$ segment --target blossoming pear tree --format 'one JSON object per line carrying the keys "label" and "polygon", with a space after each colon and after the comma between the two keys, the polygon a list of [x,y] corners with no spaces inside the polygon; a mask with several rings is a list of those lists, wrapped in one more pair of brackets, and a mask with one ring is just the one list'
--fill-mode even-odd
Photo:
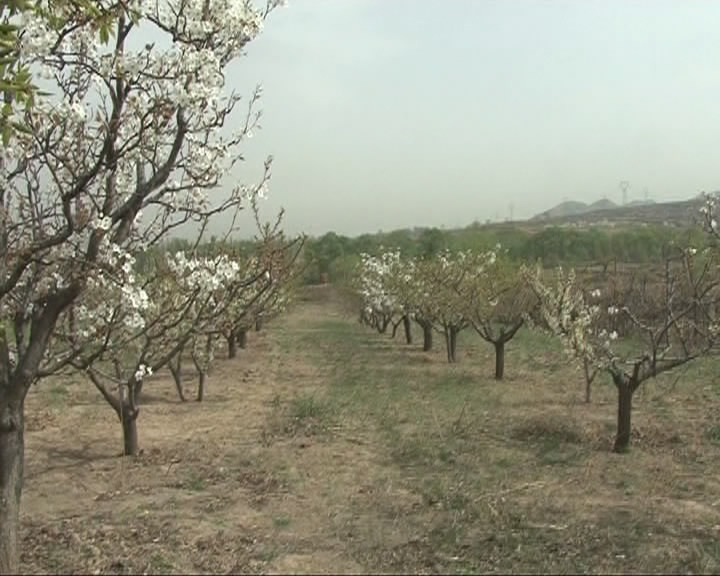
{"label": "blossoming pear tree", "polygon": [[431,301],[426,303],[435,323],[435,328],[444,335],[448,362],[453,363],[457,362],[457,338],[461,331],[468,327],[470,323],[467,315],[465,301],[462,291],[462,286],[468,279],[468,274],[472,273],[467,265],[472,261],[472,252],[460,252],[452,253],[446,250],[430,261],[426,267],[424,283],[430,287]]}
{"label": "blossoming pear tree", "polygon": [[413,318],[423,332],[423,351],[427,352],[433,349],[433,336],[437,319],[438,309],[436,300],[430,284],[432,263],[432,259],[418,259],[408,261],[406,272],[409,276],[409,280],[404,284],[409,293],[408,299],[413,313]]}
{"label": "blossoming pear tree", "polygon": [[[667,273],[650,288],[634,282],[622,291],[615,293],[616,302],[603,302],[604,311],[598,303],[602,294],[595,288],[583,287],[572,270],[566,274],[558,267],[554,284],[547,283],[542,268],[525,268],[524,274],[539,300],[542,323],[547,330],[561,338],[568,354],[610,375],[618,393],[617,429],[613,450],[624,453],[630,445],[632,404],[633,395],[643,382],[687,363],[707,353],[717,343],[718,327],[714,311],[718,296],[718,279],[715,258],[698,259],[693,249],[678,249],[668,262]],[[612,328],[617,315],[627,320],[627,328],[620,332]]]}
{"label": "blossoming pear tree", "polygon": [[397,319],[392,320],[393,330],[392,337],[394,338],[398,328],[402,323],[406,344],[411,345],[413,341],[412,336],[412,322],[416,317],[416,307],[415,294],[417,279],[415,261],[402,255],[398,250],[385,257],[389,264],[387,273],[384,278],[387,292],[393,295]]}
{"label": "blossoming pear tree", "polygon": [[358,290],[363,299],[363,309],[361,313],[361,321],[376,329],[381,334],[385,334],[400,310],[396,297],[391,291],[391,276],[393,272],[393,266],[400,257],[399,252],[383,252],[379,257],[364,253],[360,255],[359,272],[357,279]]}
{"label": "blossoming pear tree", "polygon": [[236,358],[238,347],[244,349],[247,344],[247,334],[257,323],[257,319],[261,317],[267,322],[288,308],[302,270],[300,260],[305,240],[304,236],[288,240],[279,228],[279,218],[274,227],[266,225],[258,239],[259,247],[246,261],[246,267],[251,270],[258,270],[262,275],[263,282],[250,285],[229,302],[225,312],[219,320],[218,331],[226,341],[228,358]]}
{"label": "blossoming pear tree", "polygon": [[33,81],[32,72],[26,59],[22,58],[20,38],[23,34],[23,23],[30,12],[34,18],[43,19],[48,27],[59,27],[63,25],[62,14],[72,4],[75,11],[82,13],[88,21],[93,20],[100,41],[109,41],[108,28],[113,18],[112,11],[106,10],[91,0],[55,0],[51,3],[28,0],[3,0],[0,4],[0,95],[3,105],[0,109],[0,133],[3,145],[7,146],[16,132],[28,133],[28,127],[23,120],[23,114],[16,114],[20,110],[29,110],[33,104],[37,93],[43,94]]}
{"label": "blossoming pear tree", "polygon": [[505,346],[517,333],[537,303],[537,299],[527,285],[520,271],[520,267],[509,259],[507,252],[498,245],[492,250],[470,254],[467,259],[470,268],[465,281],[461,286],[461,292],[466,308],[466,314],[469,322],[482,339],[493,345],[495,352],[495,379],[502,380],[504,375],[505,357]]}
{"label": "blossoming pear tree", "polygon": [[145,378],[165,367],[177,352],[196,337],[207,333],[206,326],[222,313],[227,301],[232,298],[239,285],[237,278],[240,273],[238,264],[226,257],[206,258],[187,257],[183,252],[166,255],[166,262],[158,261],[152,272],[136,280],[137,294],[128,293],[128,278],[121,283],[103,274],[92,280],[74,308],[73,332],[68,332],[68,346],[62,346],[61,333],[56,334],[58,354],[67,353],[72,359],[69,365],[82,370],[116,413],[122,425],[125,456],[138,454],[137,420],[140,410],[140,398]]}
{"label": "blossoming pear tree", "polygon": [[[0,324],[0,573],[17,571],[17,533],[23,474],[25,397],[34,381],[73,364],[72,346],[56,357],[48,352],[59,320],[87,290],[101,290],[99,277],[116,277],[139,315],[145,303],[140,286],[121,283],[126,261],[190,221],[202,232],[213,215],[239,209],[247,199],[264,192],[270,173],[270,161],[257,185],[232,184],[220,193],[219,187],[242,158],[241,146],[258,125],[260,89],[253,93],[238,121],[233,116],[242,97],[224,90],[227,69],[261,31],[266,17],[279,2],[275,0],[260,8],[245,0],[130,0],[94,2],[111,20],[105,31],[74,2],[54,3],[53,25],[35,11],[22,12],[17,64],[30,70],[49,96],[37,98],[32,108],[12,110],[8,121],[22,122],[29,130],[17,132],[0,152]],[[95,312],[103,308],[96,302],[88,311]]]}

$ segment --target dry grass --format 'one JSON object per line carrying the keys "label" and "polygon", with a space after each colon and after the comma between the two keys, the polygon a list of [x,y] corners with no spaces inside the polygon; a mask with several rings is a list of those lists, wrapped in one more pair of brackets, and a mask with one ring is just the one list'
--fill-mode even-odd
{"label": "dry grass", "polygon": [[138,423],[143,454],[135,459],[120,458],[120,425],[91,387],[83,382],[46,382],[28,398],[27,478],[23,501],[23,570],[35,572],[166,573],[187,572],[458,572],[654,572],[707,573],[720,571],[720,426],[716,420],[720,403],[716,365],[709,361],[693,366],[677,385],[669,376],[638,392],[634,416],[635,435],[629,456],[610,453],[615,411],[613,389],[602,381],[596,385],[593,405],[582,404],[582,377],[546,339],[525,333],[508,347],[505,382],[492,381],[493,351],[467,332],[461,335],[458,366],[447,366],[442,349],[426,354],[361,327],[329,288],[309,290],[296,309],[252,338],[236,360],[221,360],[209,380],[206,402],[179,404],[170,378],[160,374],[150,383]]}

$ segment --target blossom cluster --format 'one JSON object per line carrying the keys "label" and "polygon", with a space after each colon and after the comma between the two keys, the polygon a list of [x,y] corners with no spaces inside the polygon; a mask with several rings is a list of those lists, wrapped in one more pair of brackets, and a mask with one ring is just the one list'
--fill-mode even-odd
{"label": "blossom cluster", "polygon": [[[270,161],[259,184],[234,184],[229,193],[218,191],[242,156],[240,147],[258,126],[259,113],[254,111],[262,93],[258,88],[248,100],[248,109],[239,122],[231,117],[240,96],[229,91],[225,81],[229,66],[241,56],[246,45],[260,34],[269,9],[244,0],[136,0],[94,3],[98,13],[89,16],[72,4],[38,0],[36,10],[22,11],[18,46],[19,64],[31,69],[43,91],[28,112],[9,119],[23,122],[30,130],[16,133],[0,154],[0,183],[3,193],[0,234],[3,238],[0,272],[0,322],[21,334],[29,330],[32,315],[44,313],[48,302],[61,295],[60,301],[75,301],[63,308],[42,358],[47,365],[66,365],[70,354],[91,355],[89,350],[138,343],[162,332],[177,336],[183,329],[169,320],[180,313],[197,318],[222,306],[222,292],[230,293],[243,277],[239,263],[225,257],[203,259],[178,254],[157,265],[150,276],[137,274],[137,257],[188,221],[204,227],[214,214],[236,209],[267,193]],[[17,358],[22,352],[12,345],[8,356]]]}
{"label": "blossom cluster", "polygon": [[452,252],[448,250],[442,251],[435,258],[421,260],[406,257],[396,250],[384,251],[378,256],[362,254],[358,270],[356,284],[358,293],[362,298],[365,317],[372,321],[408,316],[430,324],[461,326],[466,324],[478,299],[484,299],[484,306],[491,308],[497,306],[498,296],[490,287],[490,279],[497,280],[500,256],[505,253],[499,245],[491,250],[477,252],[470,250]]}

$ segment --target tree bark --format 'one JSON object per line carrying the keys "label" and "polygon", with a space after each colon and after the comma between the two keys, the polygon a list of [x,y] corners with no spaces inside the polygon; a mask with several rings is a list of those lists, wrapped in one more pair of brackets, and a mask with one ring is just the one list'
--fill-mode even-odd
{"label": "tree bark", "polygon": [[140,402],[141,398],[141,396],[144,384],[144,380],[141,380],[135,384],[134,392],[134,396],[136,404]]}
{"label": "tree bark", "polygon": [[231,331],[227,337],[226,336],[227,341],[228,351],[228,358],[231,359],[236,358],[237,354],[238,346],[237,338],[235,332]]}
{"label": "tree bark", "polygon": [[445,335],[447,354],[448,363],[456,363],[456,353],[457,331],[454,327],[446,327],[444,331]]}
{"label": "tree bark", "polygon": [[494,341],[495,353],[495,380],[502,380],[504,376],[505,354],[505,340],[500,340],[495,342]]}
{"label": "tree bark", "polygon": [[592,383],[594,379],[595,373],[591,373],[589,362],[586,357],[583,361],[583,365],[586,385],[585,388],[585,402],[590,404],[591,400],[591,395]]}
{"label": "tree bark", "polygon": [[423,331],[423,351],[427,352],[432,350],[433,344],[433,334],[432,327],[429,322],[422,325]]}
{"label": "tree bark", "polygon": [[135,456],[139,453],[137,426],[137,418],[139,411],[138,409],[133,410],[127,402],[123,407],[121,416],[121,420],[123,432],[123,441],[124,449],[123,454],[126,456]]}
{"label": "tree bark", "polygon": [[182,367],[181,360],[179,357],[174,364],[172,360],[168,364],[170,370],[173,377],[176,389],[181,402],[185,402],[186,400],[184,393],[183,386],[181,369]]}
{"label": "tree bark", "polygon": [[387,332],[387,328],[390,323],[390,319],[386,317],[384,317],[378,325],[377,327],[378,331],[380,334],[384,334]]}
{"label": "tree bark", "polygon": [[76,324],[74,311],[74,307],[72,304],[68,309],[67,314],[68,322],[68,326],[69,340],[72,344],[76,344]]}
{"label": "tree bark", "polygon": [[24,428],[23,403],[13,406],[11,402],[2,399],[0,407],[0,574],[19,574],[19,558],[18,539],[19,517],[24,470]]}
{"label": "tree bark", "polygon": [[246,349],[247,345],[247,330],[241,330],[237,336],[238,344],[239,348],[244,349]]}
{"label": "tree bark", "polygon": [[198,402],[202,402],[204,395],[205,384],[206,376],[204,371],[199,371],[199,377],[197,394],[196,401]]}
{"label": "tree bark", "polygon": [[452,363],[456,362],[456,356],[457,342],[458,330],[454,328],[451,328],[451,335],[450,333],[451,339],[450,341],[451,345],[451,349]]}
{"label": "tree bark", "polygon": [[396,337],[397,329],[398,329],[401,322],[400,320],[398,323],[393,324],[391,339],[393,339]]}
{"label": "tree bark", "polygon": [[623,453],[627,451],[630,445],[631,433],[631,420],[633,388],[630,382],[616,378],[615,381],[618,391],[618,412],[617,431],[613,451],[617,453]]}
{"label": "tree bark", "polygon": [[412,337],[411,324],[410,317],[406,314],[403,318],[404,329],[405,333],[406,342],[408,345],[412,344]]}

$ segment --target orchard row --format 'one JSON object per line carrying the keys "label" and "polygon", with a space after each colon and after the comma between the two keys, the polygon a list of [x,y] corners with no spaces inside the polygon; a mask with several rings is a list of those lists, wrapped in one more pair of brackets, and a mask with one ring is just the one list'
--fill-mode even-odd
{"label": "orchard row", "polygon": [[506,344],[524,327],[549,333],[562,341],[565,352],[581,366],[585,378],[586,402],[591,401],[591,385],[598,374],[607,373],[618,390],[618,422],[614,450],[625,451],[630,443],[632,396],[642,382],[710,353],[717,348],[719,331],[720,272],[715,197],[708,197],[702,211],[702,228],[708,241],[700,252],[692,246],[668,245],[664,258],[651,266],[575,271],[545,270],[541,262],[531,263],[516,261],[500,246],[484,251],[445,251],[434,257],[410,258],[395,250],[373,255],[363,254],[353,286],[363,301],[359,320],[385,334],[391,327],[393,338],[402,324],[408,345],[412,342],[412,321],[422,329],[424,351],[432,349],[434,333],[443,334],[448,362],[457,362],[457,336],[462,330],[472,329],[495,350],[495,379],[504,378]]}

